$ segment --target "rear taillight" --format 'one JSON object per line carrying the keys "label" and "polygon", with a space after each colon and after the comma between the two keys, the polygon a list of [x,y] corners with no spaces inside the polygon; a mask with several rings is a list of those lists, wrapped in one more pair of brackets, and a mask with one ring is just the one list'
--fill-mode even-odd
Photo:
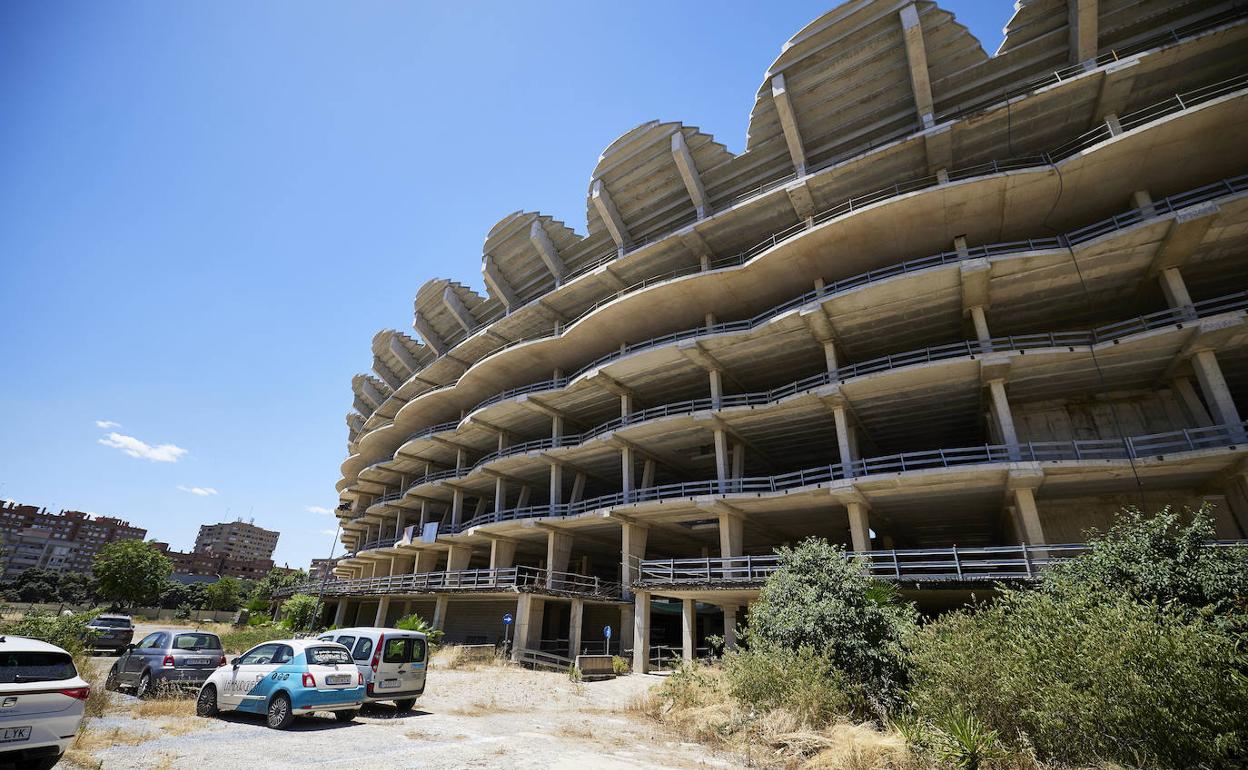
{"label": "rear taillight", "polygon": [[170,655],[166,655],[163,659],[162,666],[165,668],[172,668],[176,666],[174,657]]}
{"label": "rear taillight", "polygon": [[366,692],[369,697],[374,696],[374,687],[372,682],[369,682],[366,688]]}
{"label": "rear taillight", "polygon": [[86,701],[90,694],[90,686],[86,687],[66,689],[59,690],[60,694],[79,700]]}
{"label": "rear taillight", "polygon": [[[357,671],[357,685],[363,685],[364,681],[362,673]],[[371,684],[370,687],[371,689]]]}
{"label": "rear taillight", "polygon": [[385,638],[384,634],[380,635],[380,636],[371,661],[371,668],[374,673],[376,673],[378,669]]}
{"label": "rear taillight", "polygon": [[314,676],[310,673],[303,673],[302,678],[302,685],[306,688],[316,688],[316,682]]}
{"label": "rear taillight", "polygon": [[219,658],[218,667],[225,666],[227,663],[227,658],[223,655]]}

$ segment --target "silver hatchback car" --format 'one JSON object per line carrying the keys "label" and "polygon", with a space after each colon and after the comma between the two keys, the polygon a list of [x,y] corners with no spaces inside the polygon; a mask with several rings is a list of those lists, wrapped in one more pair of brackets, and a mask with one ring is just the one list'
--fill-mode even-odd
{"label": "silver hatchback car", "polygon": [[159,630],[146,635],[137,645],[129,645],[123,650],[107,676],[105,688],[114,690],[124,687],[133,688],[135,696],[142,698],[160,683],[197,688],[220,666],[225,665],[226,661],[219,637],[215,634],[199,631],[177,630]]}

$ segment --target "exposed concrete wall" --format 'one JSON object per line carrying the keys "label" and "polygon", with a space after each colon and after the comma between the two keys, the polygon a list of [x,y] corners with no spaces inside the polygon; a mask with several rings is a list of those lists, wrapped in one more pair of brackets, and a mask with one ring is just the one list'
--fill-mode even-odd
{"label": "exposed concrete wall", "polygon": [[516,602],[512,600],[473,601],[451,598],[448,605],[444,628],[445,633],[444,640],[449,643],[494,643],[503,639],[504,627],[502,619],[505,613],[510,613],[514,616],[516,612]]}
{"label": "exposed concrete wall", "polygon": [[[1037,502],[1047,541],[1053,543],[1072,543],[1086,541],[1085,532],[1093,527],[1103,532],[1113,524],[1115,516],[1125,506],[1140,506],[1140,496],[1128,493],[1050,500],[1042,498]],[[1188,506],[1194,509],[1200,507],[1206,496],[1195,490],[1165,490],[1146,493],[1145,500],[1150,509],[1166,504],[1176,507]]]}
{"label": "exposed concrete wall", "polygon": [[1116,439],[1124,435],[1140,435],[1178,430],[1195,426],[1188,423],[1180,402],[1171,390],[1145,393],[1110,393],[1108,399],[1097,397],[1011,404],[1015,424],[1020,442]]}

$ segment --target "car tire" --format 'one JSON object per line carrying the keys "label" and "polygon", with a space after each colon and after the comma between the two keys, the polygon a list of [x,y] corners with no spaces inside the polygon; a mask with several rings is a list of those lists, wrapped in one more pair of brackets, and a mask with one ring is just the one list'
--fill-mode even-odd
{"label": "car tire", "polygon": [[405,699],[395,700],[394,703],[397,711],[402,712],[406,712],[410,711],[414,708],[416,701],[415,697],[410,699]]}
{"label": "car tire", "polygon": [[135,697],[139,699],[143,699],[149,694],[151,687],[151,676],[150,672],[144,672],[140,678],[135,690]]}
{"label": "car tire", "polygon": [[359,709],[352,709],[350,710],[342,710],[333,712],[336,719],[341,722],[351,722],[359,715],[360,711]]}
{"label": "car tire", "polygon": [[13,767],[17,770],[50,770],[61,760],[61,754],[53,757],[45,757],[14,762]]}
{"label": "car tire", "polygon": [[266,713],[266,723],[270,728],[282,730],[287,729],[293,722],[295,717],[289,697],[284,693],[278,692],[270,701]]}
{"label": "car tire", "polygon": [[201,689],[196,701],[196,712],[197,716],[209,718],[217,716],[219,712],[216,689],[214,685],[206,685]]}
{"label": "car tire", "polygon": [[109,691],[115,691],[119,690],[117,664],[110,668],[104,684],[105,689]]}

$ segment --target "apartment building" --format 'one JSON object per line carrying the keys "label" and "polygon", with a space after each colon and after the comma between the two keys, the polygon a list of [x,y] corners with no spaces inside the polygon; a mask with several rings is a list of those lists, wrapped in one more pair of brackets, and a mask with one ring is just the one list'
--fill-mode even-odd
{"label": "apartment building", "polygon": [[1214,503],[1220,537],[1240,540],[1248,531],[1248,443],[1239,407],[1248,401],[1248,7],[1214,0],[1020,0],[993,55],[935,2],[860,0],[837,6],[796,33],[761,76],[743,152],[735,155],[702,128],[656,119],[631,129],[604,149],[589,177],[585,222],[569,225],[534,210],[507,215],[487,232],[481,261],[484,292],[439,277],[418,288],[411,335],[384,329],[372,339],[372,371],[355,377],[338,513],[347,552],[324,589],[330,623],[382,625],[409,611],[427,616],[454,642],[513,640],[516,660],[560,666],[582,651],[624,650],[640,672],[668,657],[691,659],[717,634],[730,646],[780,547],[814,535],[843,545],[925,607],[964,599],[1000,580],[1030,580],[1052,560],[1077,552],[1088,528],[1107,526],[1121,506]]}
{"label": "apartment building", "polygon": [[242,559],[214,552],[184,552],[171,549],[168,543],[154,541],[153,545],[169,559],[173,566],[172,579],[183,583],[200,582],[209,582],[226,577],[242,580],[256,581],[264,578],[274,567],[274,562],[270,559]]}
{"label": "apartment building", "polygon": [[280,534],[275,531],[265,529],[240,519],[235,521],[208,525],[201,525],[194,546],[194,552],[201,555],[212,554],[240,560],[255,561],[271,560]]}
{"label": "apartment building", "polygon": [[0,535],[4,549],[4,580],[13,579],[26,569],[37,568],[66,572],[91,573],[94,557],[103,545],[119,540],[144,539],[146,530],[119,519],[94,515],[77,511],[62,511],[54,513],[42,507],[0,501]]}

